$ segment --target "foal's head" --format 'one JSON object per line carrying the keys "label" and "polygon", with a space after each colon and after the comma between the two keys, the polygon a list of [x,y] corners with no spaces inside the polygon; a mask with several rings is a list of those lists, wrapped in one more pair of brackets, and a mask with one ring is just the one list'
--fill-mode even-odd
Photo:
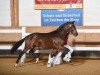
{"label": "foal's head", "polygon": [[63,29],[67,32],[73,34],[75,36],[79,35],[78,34],[77,29],[76,31],[76,27],[74,23],[76,21],[68,21],[70,22],[66,22],[64,25]]}

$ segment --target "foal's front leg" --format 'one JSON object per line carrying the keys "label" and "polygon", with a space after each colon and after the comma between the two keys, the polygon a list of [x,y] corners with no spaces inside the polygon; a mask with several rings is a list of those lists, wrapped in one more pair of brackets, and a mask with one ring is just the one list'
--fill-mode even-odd
{"label": "foal's front leg", "polygon": [[69,49],[69,51],[65,56],[63,59],[64,61],[69,62],[71,59],[71,55],[73,52],[73,48],[68,45],[63,46],[68,49]]}
{"label": "foal's front leg", "polygon": [[47,67],[52,67],[53,65],[53,64],[55,57],[51,57],[51,54],[49,54],[48,60]]}
{"label": "foal's front leg", "polygon": [[52,54],[49,54],[48,60],[47,67],[51,67],[54,66],[55,58],[58,53],[58,50],[57,52],[54,48],[51,53]]}
{"label": "foal's front leg", "polygon": [[60,65],[62,61],[61,55],[62,57],[62,52],[60,51],[55,57],[53,65],[55,66],[56,65]]}

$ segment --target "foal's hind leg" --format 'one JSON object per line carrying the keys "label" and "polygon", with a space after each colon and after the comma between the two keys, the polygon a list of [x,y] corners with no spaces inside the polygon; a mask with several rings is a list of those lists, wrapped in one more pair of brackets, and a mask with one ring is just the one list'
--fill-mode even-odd
{"label": "foal's hind leg", "polygon": [[36,63],[40,62],[39,61],[39,57],[40,55],[39,50],[36,50],[34,53],[36,59]]}
{"label": "foal's hind leg", "polygon": [[34,58],[35,58],[37,64],[39,61],[39,57],[40,55],[39,50],[35,50],[31,49],[29,52],[33,57]]}
{"label": "foal's hind leg", "polygon": [[[16,67],[18,65],[19,61],[24,62],[23,60],[25,59],[24,55],[25,56],[27,51],[29,50],[27,49],[23,49],[25,50],[21,51],[19,55],[17,61],[16,59],[16,64],[14,66]],[[22,60],[22,58],[23,58],[23,59]]]}
{"label": "foal's hind leg", "polygon": [[27,52],[23,54],[20,60],[20,63],[24,63],[26,57],[26,53],[29,53],[29,49]]}
{"label": "foal's hind leg", "polygon": [[26,52],[25,51],[21,51],[19,55],[17,61],[16,59],[16,64],[14,66],[16,67],[18,64],[21,58]]}

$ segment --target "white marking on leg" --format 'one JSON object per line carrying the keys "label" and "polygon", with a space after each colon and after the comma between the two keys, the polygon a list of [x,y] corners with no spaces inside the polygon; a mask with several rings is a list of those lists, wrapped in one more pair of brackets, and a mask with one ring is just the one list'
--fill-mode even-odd
{"label": "white marking on leg", "polygon": [[49,54],[48,60],[47,67],[52,67],[52,65],[54,62],[55,57],[52,57],[51,59],[51,54]]}
{"label": "white marking on leg", "polygon": [[48,60],[47,67],[51,67],[51,54],[49,54]]}
{"label": "white marking on leg", "polygon": [[66,62],[70,62],[71,60],[69,57],[66,61]]}
{"label": "white marking on leg", "polygon": [[20,47],[17,49],[21,49],[23,52],[25,45],[25,40]]}
{"label": "white marking on leg", "polygon": [[68,45],[64,45],[64,47],[69,49],[70,51],[68,52],[72,53],[73,52],[73,48],[72,47]]}
{"label": "white marking on leg", "polygon": [[26,54],[27,53],[29,53],[30,50],[29,50],[25,53],[23,54],[20,60],[20,63],[24,63],[25,62]]}
{"label": "white marking on leg", "polygon": [[61,58],[62,52],[59,52],[56,56],[54,60],[54,61],[53,65],[57,65],[61,64],[61,60],[62,62]]}
{"label": "white marking on leg", "polygon": [[39,62],[39,58],[36,58],[36,63],[38,63]]}
{"label": "white marking on leg", "polygon": [[37,50],[33,53],[39,53],[39,50]]}
{"label": "white marking on leg", "polygon": [[19,64],[15,64],[14,67],[15,67]]}
{"label": "white marking on leg", "polygon": [[20,63],[24,63],[25,62],[26,54],[27,53],[24,53],[21,58],[20,61]]}
{"label": "white marking on leg", "polygon": [[[20,59],[19,63],[24,63],[24,61],[26,57],[26,53],[24,53]],[[22,46],[19,47],[19,50],[21,48],[23,52],[25,45],[25,40],[22,45]]]}
{"label": "white marking on leg", "polygon": [[69,50],[68,54],[66,54],[64,58],[62,59],[67,62],[71,61],[71,55],[73,51],[73,48],[72,47],[68,45],[64,45],[64,47],[68,48],[70,51]]}
{"label": "white marking on leg", "polygon": [[51,54],[49,54],[48,61],[49,64],[51,61]]}
{"label": "white marking on leg", "polygon": [[63,59],[64,61],[69,62],[71,59],[71,53],[69,51],[68,54],[67,53]]}
{"label": "white marking on leg", "polygon": [[[36,58],[36,63],[40,62],[39,61],[39,58]],[[33,53],[39,53],[39,50],[37,50]]]}

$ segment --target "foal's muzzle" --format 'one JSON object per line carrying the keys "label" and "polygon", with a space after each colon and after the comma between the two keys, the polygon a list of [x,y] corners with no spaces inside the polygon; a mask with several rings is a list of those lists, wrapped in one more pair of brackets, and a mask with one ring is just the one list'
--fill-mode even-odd
{"label": "foal's muzzle", "polygon": [[78,36],[78,34],[77,30],[74,30],[72,34],[75,36]]}

